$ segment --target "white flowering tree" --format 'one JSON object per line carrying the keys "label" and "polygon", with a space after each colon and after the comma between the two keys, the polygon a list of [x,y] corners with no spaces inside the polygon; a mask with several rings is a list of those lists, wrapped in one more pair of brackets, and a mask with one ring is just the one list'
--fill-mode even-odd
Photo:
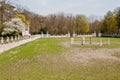
{"label": "white flowering tree", "polygon": [[18,34],[22,33],[22,36],[24,34],[26,27],[25,22],[24,24],[20,18],[12,18],[14,19],[10,19],[12,20],[4,23],[5,26],[7,26],[3,29],[2,34],[3,35],[9,35],[14,34],[18,35]]}

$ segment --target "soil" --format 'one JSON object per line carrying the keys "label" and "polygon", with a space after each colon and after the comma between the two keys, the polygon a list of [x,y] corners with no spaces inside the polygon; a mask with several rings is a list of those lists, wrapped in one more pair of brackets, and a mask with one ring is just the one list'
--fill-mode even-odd
{"label": "soil", "polygon": [[[120,64],[120,56],[119,58],[120,54],[120,48],[113,49],[103,48],[95,48],[97,49],[89,48],[79,48],[81,47],[77,48],[76,47],[74,48],[75,47],[71,48],[71,50],[66,53],[63,54],[63,55],[66,59],[68,61],[71,63],[75,63],[79,64],[79,63],[84,65],[88,64],[86,65],[91,64],[92,64],[98,61],[104,62],[105,64],[109,63],[110,64],[111,63],[112,64],[116,62],[118,63],[119,62]],[[64,45],[62,46],[69,47],[71,46],[67,44],[69,43],[64,43]]]}

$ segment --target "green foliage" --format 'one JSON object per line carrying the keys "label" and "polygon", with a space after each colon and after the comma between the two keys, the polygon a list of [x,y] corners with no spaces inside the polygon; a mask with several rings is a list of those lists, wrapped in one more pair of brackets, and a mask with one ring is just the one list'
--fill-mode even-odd
{"label": "green foliage", "polygon": [[27,19],[26,21],[25,15],[21,14],[16,14],[16,16],[14,17],[19,18],[22,20],[23,24],[24,23],[28,26],[30,26],[30,23]]}
{"label": "green foliage", "polygon": [[118,9],[117,7],[117,12],[116,19],[118,28],[120,29],[120,6]]}
{"label": "green foliage", "polygon": [[39,32],[40,35],[43,31],[43,34],[47,34],[46,28],[41,28]]}
{"label": "green foliage", "polygon": [[118,32],[117,31],[116,20],[116,16],[112,13],[114,12],[109,11],[105,17],[104,21],[103,22],[102,32],[105,33],[110,34]]}
{"label": "green foliage", "polygon": [[82,15],[78,15],[77,17],[76,15],[75,25],[76,31],[78,34],[81,33],[87,33],[89,30],[89,24],[87,20],[86,16]]}

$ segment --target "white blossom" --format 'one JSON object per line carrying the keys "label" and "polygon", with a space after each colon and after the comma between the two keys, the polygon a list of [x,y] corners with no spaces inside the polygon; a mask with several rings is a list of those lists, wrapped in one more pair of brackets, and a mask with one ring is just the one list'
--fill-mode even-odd
{"label": "white blossom", "polygon": [[13,18],[13,19],[10,20],[12,21],[5,22],[4,25],[8,27],[6,27],[4,28],[2,34],[2,35],[14,33],[12,32],[21,32],[23,35],[25,32],[26,27],[25,23],[23,23],[21,19],[17,18]]}

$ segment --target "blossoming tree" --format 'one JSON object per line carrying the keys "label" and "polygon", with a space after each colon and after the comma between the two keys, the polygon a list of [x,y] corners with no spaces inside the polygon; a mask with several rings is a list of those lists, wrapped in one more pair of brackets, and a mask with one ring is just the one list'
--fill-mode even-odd
{"label": "blossoming tree", "polygon": [[24,36],[26,31],[26,27],[25,22],[24,24],[20,18],[12,18],[11,21],[5,22],[4,25],[6,26],[3,30],[2,35],[8,35],[6,34],[11,35],[12,34],[17,35],[21,33],[22,33],[22,36]]}

